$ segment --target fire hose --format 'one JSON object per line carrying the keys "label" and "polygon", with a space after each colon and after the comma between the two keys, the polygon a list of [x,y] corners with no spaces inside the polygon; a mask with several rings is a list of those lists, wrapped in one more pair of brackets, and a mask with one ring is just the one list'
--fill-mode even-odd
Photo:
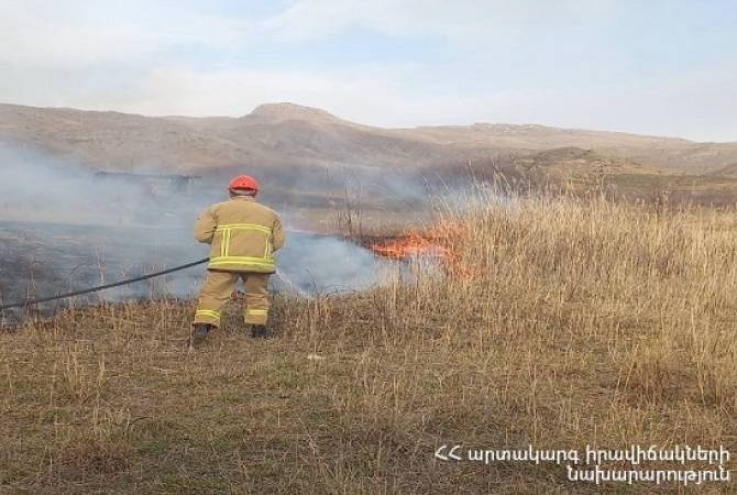
{"label": "fire hose", "polygon": [[[92,287],[54,296],[46,297],[3,305],[0,305],[0,312],[8,309],[23,308],[47,302],[64,299],[86,294],[102,291],[108,289],[130,284],[184,270],[208,262],[210,258],[204,258],[199,260],[189,263],[161,271],[113,283]],[[302,297],[307,297],[305,293],[280,271],[276,271],[276,275],[278,276]]]}
{"label": "fire hose", "polygon": [[0,306],[0,312],[9,309],[22,308],[56,300],[64,299],[126,285],[184,270],[208,262],[210,258],[205,258],[196,261],[161,271],[117,282],[79,290],[59,295],[34,299]]}

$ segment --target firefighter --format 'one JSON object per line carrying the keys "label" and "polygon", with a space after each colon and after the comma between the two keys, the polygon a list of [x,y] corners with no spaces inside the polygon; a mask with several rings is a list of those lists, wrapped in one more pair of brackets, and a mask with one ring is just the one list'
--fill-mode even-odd
{"label": "firefighter", "polygon": [[285,244],[285,234],[278,216],[273,210],[256,202],[255,198],[260,187],[254,178],[244,175],[233,178],[229,185],[230,200],[212,205],[199,215],[194,225],[194,236],[197,241],[210,244],[210,258],[207,278],[199,297],[197,310],[195,314],[192,344],[196,345],[203,342],[211,329],[220,327],[222,308],[231,296],[238,278],[244,282],[246,306],[244,312],[244,320],[253,337],[267,337],[266,324],[270,305],[267,289],[268,277],[275,272],[274,252]]}

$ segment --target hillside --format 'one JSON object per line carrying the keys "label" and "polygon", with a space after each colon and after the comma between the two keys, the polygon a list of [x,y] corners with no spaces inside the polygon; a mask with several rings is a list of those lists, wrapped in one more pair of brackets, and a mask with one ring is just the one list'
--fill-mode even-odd
{"label": "hillside", "polygon": [[727,167],[720,168],[710,173],[710,175],[715,176],[737,178],[737,162],[726,166]]}
{"label": "hillside", "polygon": [[409,129],[387,129],[361,125],[341,119],[325,111],[288,103],[259,105],[252,113],[239,118],[148,117],[114,112],[97,112],[68,109],[47,109],[0,104],[0,139],[37,147],[57,155],[75,159],[95,168],[114,170],[153,168],[181,171],[213,170],[243,164],[265,169],[286,166],[307,166],[328,167],[336,165],[382,167],[397,169],[454,165],[500,157],[525,157],[545,150],[574,147],[593,151],[606,158],[670,170],[674,173],[698,174],[715,171],[737,162],[737,143],[697,143],[681,139],[608,132],[557,128],[535,125],[481,124],[462,126],[421,127]]}
{"label": "hillside", "polygon": [[517,159],[515,163],[531,172],[545,173],[561,177],[582,177],[623,174],[624,173],[655,174],[659,172],[656,168],[640,164],[631,160],[604,155],[591,149],[584,149],[572,146],[551,149],[524,156]]}
{"label": "hillside", "polygon": [[460,155],[438,144],[407,138],[388,131],[363,127],[339,120],[322,111],[280,105],[259,107],[253,113],[241,118],[207,118],[203,119],[148,117],[110,112],[87,112],[69,109],[43,109],[0,105],[0,137],[18,143],[27,144],[103,169],[128,170],[146,167],[180,171],[196,171],[241,164],[268,167],[288,165],[325,166],[339,164],[378,166],[408,166],[455,161]]}

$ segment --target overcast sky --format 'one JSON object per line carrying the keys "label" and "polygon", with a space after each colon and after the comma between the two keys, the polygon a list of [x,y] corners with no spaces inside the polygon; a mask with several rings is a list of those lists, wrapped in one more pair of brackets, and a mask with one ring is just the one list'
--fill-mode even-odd
{"label": "overcast sky", "polygon": [[59,106],[160,115],[244,115],[263,102],[288,101],[323,108],[349,120],[388,127],[485,122],[531,123],[679,136],[700,140],[737,141],[737,3],[732,0],[257,0],[115,0],[0,0],[0,101],[37,106]]}

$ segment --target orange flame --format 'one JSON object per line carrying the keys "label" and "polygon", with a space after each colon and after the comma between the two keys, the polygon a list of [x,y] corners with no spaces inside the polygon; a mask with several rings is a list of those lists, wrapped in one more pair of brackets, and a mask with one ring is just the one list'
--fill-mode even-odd
{"label": "orange flame", "polygon": [[409,233],[399,238],[370,244],[370,249],[376,253],[392,259],[405,259],[418,256],[425,256],[447,260],[451,254],[449,250],[425,237],[415,230],[410,230]]}
{"label": "orange flame", "polygon": [[420,257],[430,258],[439,261],[446,270],[451,274],[464,276],[472,273],[469,266],[463,260],[458,249],[458,239],[462,234],[459,226],[446,222],[441,222],[421,233],[415,229],[409,230],[404,236],[371,244],[369,248],[378,255],[397,260],[407,260]]}

